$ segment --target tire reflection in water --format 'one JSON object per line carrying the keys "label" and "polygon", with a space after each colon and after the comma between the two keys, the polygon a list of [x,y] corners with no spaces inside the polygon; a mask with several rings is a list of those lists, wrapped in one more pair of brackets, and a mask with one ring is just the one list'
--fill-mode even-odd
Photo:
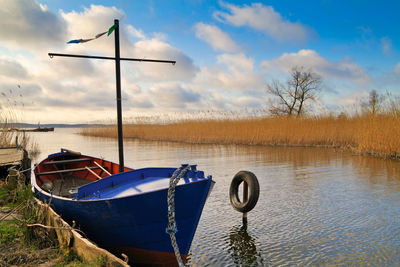
{"label": "tire reflection in water", "polygon": [[238,266],[258,266],[263,265],[264,262],[261,253],[257,250],[256,243],[256,239],[249,234],[247,230],[247,220],[243,220],[243,225],[236,225],[231,228],[229,235],[229,246],[228,251],[230,252],[233,262]]}

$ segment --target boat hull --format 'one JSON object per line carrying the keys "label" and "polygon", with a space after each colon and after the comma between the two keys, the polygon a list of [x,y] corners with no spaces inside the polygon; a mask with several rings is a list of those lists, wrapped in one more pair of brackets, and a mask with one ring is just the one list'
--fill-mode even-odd
{"label": "boat hull", "polygon": [[[151,192],[115,198],[105,199],[76,200],[63,197],[53,196],[36,185],[34,185],[35,193],[38,198],[46,203],[50,203],[57,213],[71,225],[74,221],[76,226],[84,232],[86,236],[100,246],[112,252],[120,258],[122,253],[128,256],[130,264],[141,266],[173,266],[177,264],[176,258],[171,243],[169,235],[165,230],[168,224],[168,213],[167,196],[168,190],[164,189]],[[178,232],[175,234],[182,258],[185,259],[192,241],[208,194],[214,182],[209,178],[204,178],[190,183],[178,185],[175,192],[175,216]],[[126,172],[118,176],[125,175],[129,176],[131,172]]]}

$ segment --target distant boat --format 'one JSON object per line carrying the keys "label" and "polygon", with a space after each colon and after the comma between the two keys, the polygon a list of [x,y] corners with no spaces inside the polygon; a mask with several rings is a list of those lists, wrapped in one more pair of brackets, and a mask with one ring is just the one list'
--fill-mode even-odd
{"label": "distant boat", "polygon": [[39,128],[31,129],[26,129],[23,131],[34,132],[45,132],[54,131],[54,127],[37,127]]}
{"label": "distant boat", "polygon": [[6,131],[28,132],[45,132],[54,131],[54,127],[40,127],[31,129],[27,128],[11,128]]}
{"label": "distant boat", "polygon": [[[101,159],[62,149],[60,153],[50,155],[34,168],[31,182],[37,197],[43,201],[50,202],[58,214],[69,223],[75,221],[77,226],[94,242],[118,256],[122,253],[126,254],[133,265],[170,266],[176,266],[177,262],[169,235],[165,232],[168,224],[168,212],[167,195],[170,178],[177,168],[144,168],[135,170],[125,167],[123,172],[119,174],[119,165],[115,163]],[[177,228],[176,237],[181,256],[184,261],[189,250],[207,197],[215,183],[210,176],[205,177],[204,172],[196,170],[196,165],[188,166],[188,171],[177,184],[174,199],[176,224]]]}

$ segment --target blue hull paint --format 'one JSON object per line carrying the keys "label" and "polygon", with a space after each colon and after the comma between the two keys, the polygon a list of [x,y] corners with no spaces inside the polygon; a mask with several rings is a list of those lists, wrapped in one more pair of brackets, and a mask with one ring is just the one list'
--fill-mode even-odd
{"label": "blue hull paint", "polygon": [[[173,253],[169,236],[165,231],[168,222],[167,211],[167,188],[158,188],[153,191],[141,192],[131,195],[125,195],[121,197],[116,197],[131,187],[145,186],[147,180],[165,179],[161,175],[168,177],[175,168],[146,168],[114,175],[80,187],[74,199],[52,196],[41,188],[34,182],[35,193],[39,199],[48,203],[51,198],[51,203],[58,214],[69,223],[75,221],[77,225],[86,235],[100,246],[118,253],[128,253],[118,248],[125,248],[143,250],[152,252]],[[187,255],[193,238],[208,194],[214,183],[210,177],[204,177],[203,172],[194,171],[188,173],[184,182],[176,187],[175,200],[175,215],[178,231],[176,235],[177,241],[181,254]],[[151,178],[152,174],[159,178]],[[54,158],[60,154],[53,154]],[[143,173],[149,177],[143,177]],[[128,181],[134,181],[131,185]]]}

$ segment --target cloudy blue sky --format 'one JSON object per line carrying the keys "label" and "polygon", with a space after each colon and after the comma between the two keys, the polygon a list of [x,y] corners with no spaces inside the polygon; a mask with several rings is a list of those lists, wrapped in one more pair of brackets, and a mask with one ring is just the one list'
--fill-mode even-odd
{"label": "cloudy blue sky", "polygon": [[374,89],[382,93],[389,91],[395,96],[400,94],[400,1],[350,0],[345,1],[329,0],[314,0],[306,1],[278,0],[250,2],[236,1],[170,1],[144,0],[140,1],[14,0],[0,0],[0,78],[1,106],[6,107],[11,105],[25,122],[89,122],[101,120],[113,120],[115,116],[115,80],[113,63],[94,60],[57,58],[49,59],[47,52],[90,54],[113,56],[114,36],[100,38],[83,44],[66,44],[70,39],[90,38],[112,26],[114,18],[120,19],[121,29],[121,56],[128,57],[166,59],[177,60],[176,66],[163,64],[124,62],[122,68],[123,110],[126,117],[168,114],[175,116],[212,110],[223,112],[259,111],[268,108],[268,96],[265,85],[274,79],[285,80],[291,68],[298,65],[308,68],[322,76],[324,83],[317,106],[319,112],[351,110]]}

